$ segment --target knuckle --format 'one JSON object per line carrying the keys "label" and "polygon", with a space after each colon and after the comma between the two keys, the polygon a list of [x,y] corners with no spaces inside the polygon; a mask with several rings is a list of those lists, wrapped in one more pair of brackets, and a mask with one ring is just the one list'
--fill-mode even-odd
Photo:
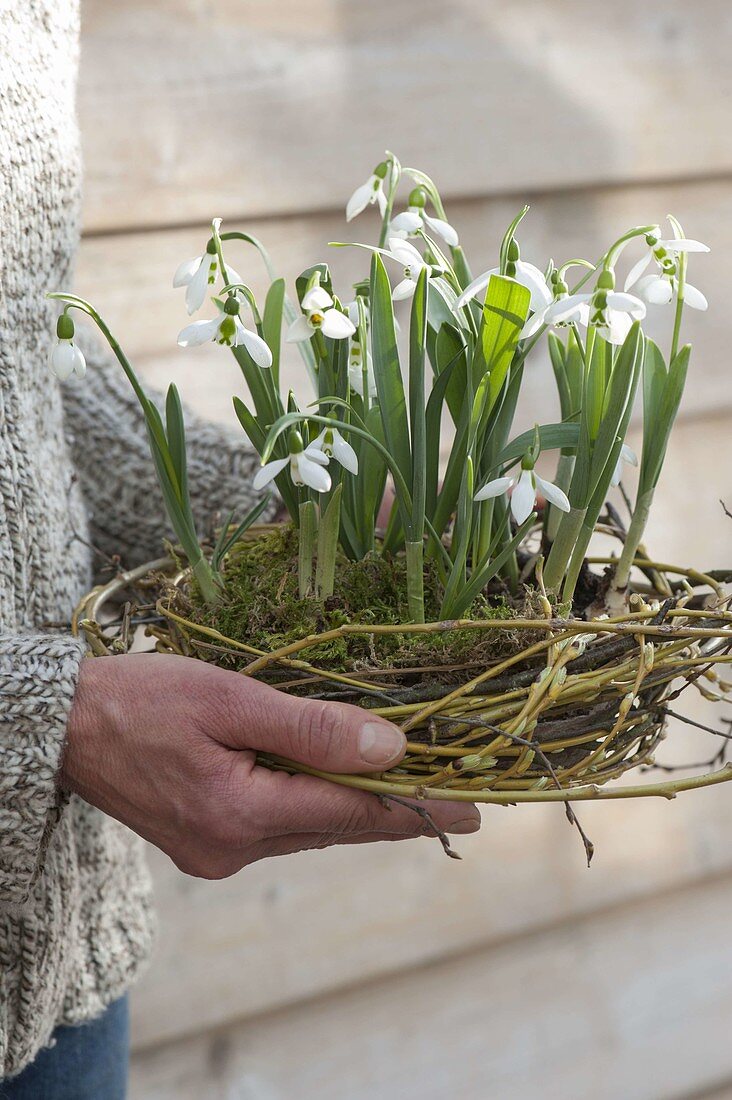
{"label": "knuckle", "polygon": [[296,744],[297,752],[307,758],[329,758],[343,743],[346,733],[346,726],[341,708],[325,702],[309,701],[302,706],[299,714],[296,732]]}

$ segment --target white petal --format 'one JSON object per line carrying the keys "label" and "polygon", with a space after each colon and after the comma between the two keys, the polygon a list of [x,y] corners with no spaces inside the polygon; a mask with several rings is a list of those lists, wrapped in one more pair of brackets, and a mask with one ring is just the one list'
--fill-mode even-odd
{"label": "white petal", "polygon": [[517,523],[521,525],[529,516],[534,509],[536,493],[532,471],[523,470],[511,496],[511,511]]}
{"label": "white petal", "polygon": [[607,303],[611,310],[619,311],[630,314],[635,319],[641,319],[645,317],[646,313],[646,307],[642,300],[635,296],[627,293],[614,291],[607,292]]}
{"label": "white petal", "polygon": [[317,446],[317,441],[314,441],[311,445],[310,443],[303,453],[312,461],[321,466],[327,466],[329,463],[329,458],[321,447]]}
{"label": "white petal", "polygon": [[404,278],[394,289],[392,293],[392,299],[395,301],[403,300],[413,296],[416,289],[416,285],[415,281],[409,278]]}
{"label": "white petal", "polygon": [[75,361],[74,348],[70,340],[63,339],[54,344],[49,355],[49,367],[51,371],[59,380],[64,381],[68,379],[74,371],[75,365]]}
{"label": "white petal", "polygon": [[632,325],[632,317],[627,313],[609,309],[608,314],[609,325],[607,330],[598,325],[598,331],[602,335],[611,343],[615,345],[619,345],[623,344],[629,332]]}
{"label": "white petal", "polygon": [[333,301],[331,297],[323,287],[319,286],[315,286],[309,291],[305,295],[302,301],[302,307],[304,311],[325,310],[333,305]]}
{"label": "white petal", "polygon": [[526,322],[521,333],[521,339],[527,339],[534,335],[542,326],[545,322],[545,310],[539,310],[532,315]]}
{"label": "white petal", "polygon": [[492,275],[499,274],[500,268],[493,268],[474,279],[464,290],[455,303],[455,309],[461,308],[470,300],[474,298],[487,287]]}
{"label": "white petal", "polygon": [[587,303],[592,295],[587,293],[569,295],[555,301],[546,309],[545,318],[545,323],[554,324],[565,321],[571,318],[575,311],[583,305]]}
{"label": "white petal", "polygon": [[85,377],[87,370],[86,361],[82,351],[75,345],[73,346],[74,358],[73,370],[77,377],[81,378]]}
{"label": "white petal", "polygon": [[305,315],[301,315],[289,327],[286,337],[286,342],[298,342],[310,339],[314,331],[308,319]]}
{"label": "white petal", "polygon": [[428,226],[434,230],[445,242],[449,247],[456,247],[459,242],[458,233],[447,221],[424,214],[424,219]]}
{"label": "white petal", "polygon": [[708,309],[708,301],[702,292],[697,288],[686,282],[684,290],[684,301],[693,309],[704,311]]}
{"label": "white petal", "polygon": [[539,475],[535,475],[537,486],[547,501],[563,511],[570,512],[570,503],[565,493],[559,487],[552,483],[543,479]]}
{"label": "white petal", "polygon": [[182,347],[192,347],[199,346],[215,338],[221,321],[221,316],[211,320],[200,320],[192,323],[185,327],[179,334],[177,343]]}
{"label": "white petal", "polygon": [[259,491],[275,479],[275,478],[288,464],[291,459],[287,458],[274,460],[268,463],[259,469],[255,475],[253,481],[253,487],[255,491]]}
{"label": "white petal", "polygon": [[356,330],[350,318],[335,308],[326,311],[323,317],[323,322],[321,327],[324,335],[333,339],[343,339],[352,336]]}
{"label": "white petal", "polygon": [[412,211],[404,211],[391,220],[390,229],[398,233],[404,232],[408,234],[417,232],[423,224],[421,215]]}
{"label": "white petal", "polygon": [[658,304],[662,305],[670,302],[673,295],[673,287],[671,281],[667,278],[657,275],[648,275],[640,279],[637,283],[635,288],[637,292],[643,299],[651,304]]}
{"label": "white petal", "polygon": [[373,175],[368,181],[357,188],[353,193],[348,201],[346,208],[346,220],[349,222],[362,212],[372,200],[373,190]]}
{"label": "white petal", "polygon": [[197,256],[180,264],[175,273],[173,281],[173,287],[187,286],[191,279],[198,269],[202,260],[202,256]]}
{"label": "white petal", "polygon": [[301,452],[294,457],[298,472],[303,483],[318,492],[328,492],[331,487],[331,479],[326,469],[305,452]]}
{"label": "white petal", "polygon": [[394,259],[401,263],[406,267],[416,266],[418,269],[426,265],[419,251],[409,242],[398,238],[390,238],[388,242],[389,249]]}
{"label": "white petal", "polygon": [[624,284],[624,290],[627,291],[636,284],[645,271],[652,259],[652,252],[646,251],[644,255],[633,266],[629,272]]}
{"label": "white petal", "polygon": [[202,258],[198,268],[188,283],[185,298],[189,316],[201,308],[205,300],[209,286],[214,284],[218,264],[216,257],[206,253]]}
{"label": "white petal", "polygon": [[355,450],[339,432],[334,430],[333,437],[333,456],[346,470],[355,475],[358,473],[358,460]]}
{"label": "white petal", "polygon": [[514,483],[515,478],[506,476],[494,479],[488,482],[474,494],[474,501],[482,501],[494,498],[506,492]]}
{"label": "white petal", "polygon": [[382,219],[383,219],[386,213],[387,201],[383,188],[383,183],[380,183],[379,187],[376,193],[376,200]]}
{"label": "white petal", "polygon": [[261,368],[270,368],[272,365],[272,354],[270,349],[266,342],[256,333],[246,328],[237,317],[238,325],[237,323],[238,342],[244,346],[255,363]]}
{"label": "white petal", "polygon": [[694,239],[680,238],[678,239],[659,240],[659,245],[672,252],[697,253],[710,252],[710,247]]}
{"label": "white petal", "polygon": [[519,259],[516,263],[516,279],[530,290],[531,296],[531,308],[535,311],[552,303],[552,294],[548,286],[543,272],[534,265]]}
{"label": "white petal", "polygon": [[623,443],[620,454],[620,460],[626,463],[628,463],[636,467],[638,466],[638,457],[631,447],[627,444]]}

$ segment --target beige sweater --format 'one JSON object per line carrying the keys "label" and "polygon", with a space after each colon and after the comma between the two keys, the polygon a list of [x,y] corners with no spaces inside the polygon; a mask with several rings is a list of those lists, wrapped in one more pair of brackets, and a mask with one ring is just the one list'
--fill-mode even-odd
{"label": "beige sweater", "polygon": [[[152,479],[142,419],[123,376],[103,352],[90,350],[88,379],[61,389],[46,367],[56,312],[43,296],[50,289],[69,289],[78,237],[80,166],[74,104],[78,40],[78,0],[0,0],[0,1078],[18,1073],[48,1041],[55,1025],[91,1019],[128,988],[149,952],[151,941],[150,891],[141,842],[131,832],[76,797],[66,798],[56,782],[83,646],[66,632],[45,625],[68,620],[72,607],[89,585],[92,567],[89,541],[131,564],[158,555],[164,530],[162,506]],[[191,482],[202,525],[218,510],[246,504],[253,458],[241,439],[195,421],[191,426]]]}

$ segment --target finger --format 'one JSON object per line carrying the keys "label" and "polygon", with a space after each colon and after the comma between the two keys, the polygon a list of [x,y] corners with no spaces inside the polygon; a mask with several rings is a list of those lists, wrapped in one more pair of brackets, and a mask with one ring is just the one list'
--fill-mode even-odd
{"label": "finger", "polygon": [[[246,813],[249,824],[263,841],[267,837],[286,834],[313,833],[341,837],[382,832],[413,836],[420,835],[426,825],[424,819],[407,805],[382,801],[372,793],[345,787],[312,777],[258,769],[256,781],[247,799]],[[432,801],[426,807],[436,826],[447,833],[473,831],[480,827],[480,813],[472,803]]]}
{"label": "finger", "polygon": [[208,718],[217,725],[211,735],[230,748],[248,748],[264,751],[306,764],[320,770],[342,773],[380,771],[397,764],[407,748],[404,734],[393,724],[363,709],[346,704],[297,698],[232,673],[225,673],[225,692],[219,694],[216,705],[217,714]]}
{"label": "finger", "polygon": [[[247,864],[275,856],[295,854],[303,851],[320,850],[335,846],[343,846],[412,840],[422,837],[432,839],[437,835],[426,826],[417,832],[377,832],[336,836],[317,833],[298,833],[280,837],[275,837],[251,846],[247,853]],[[471,822],[471,827],[464,832],[476,831]],[[462,830],[453,830],[453,832],[462,832]]]}

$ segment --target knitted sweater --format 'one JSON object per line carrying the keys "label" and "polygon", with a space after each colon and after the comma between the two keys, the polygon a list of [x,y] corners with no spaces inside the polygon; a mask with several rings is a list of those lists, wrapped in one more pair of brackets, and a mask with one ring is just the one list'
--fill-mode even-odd
{"label": "knitted sweater", "polygon": [[[58,777],[67,720],[85,647],[68,632],[46,625],[64,621],[90,584],[91,544],[120,555],[127,566],[159,555],[165,530],[163,506],[153,479],[141,414],[119,369],[103,351],[88,349],[88,378],[60,386],[46,368],[56,311],[43,297],[51,289],[69,289],[78,234],[80,165],[74,107],[78,41],[78,0],[0,0],[0,1078],[18,1073],[48,1041],[56,1024],[89,1020],[129,987],[149,952],[151,940],[150,890],[140,838],[83,801],[59,790]],[[254,459],[240,438],[189,418],[191,486],[201,524],[210,523],[216,511],[245,504]]]}

